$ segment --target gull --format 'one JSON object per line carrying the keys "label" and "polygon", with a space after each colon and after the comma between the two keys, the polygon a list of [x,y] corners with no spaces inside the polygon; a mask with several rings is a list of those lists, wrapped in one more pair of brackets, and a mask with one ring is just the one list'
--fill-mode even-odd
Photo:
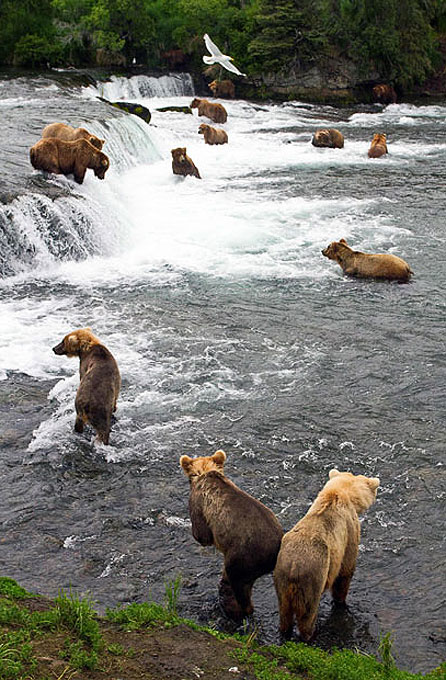
{"label": "gull", "polygon": [[203,37],[207,48],[212,56],[203,56],[203,61],[207,64],[214,64],[218,63],[226,69],[232,72],[242,76],[246,76],[246,74],[240,72],[236,66],[230,62],[234,59],[230,56],[222,54],[220,50],[210,38],[207,32]]}

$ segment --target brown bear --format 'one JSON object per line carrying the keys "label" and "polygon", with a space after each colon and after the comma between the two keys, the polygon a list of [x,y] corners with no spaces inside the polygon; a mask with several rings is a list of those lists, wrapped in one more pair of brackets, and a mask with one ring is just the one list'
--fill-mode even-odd
{"label": "brown bear", "polygon": [[190,157],[186,153],[186,148],[185,147],[181,148],[171,149],[172,159],[172,169],[174,174],[184,176],[191,175],[201,179],[200,173]]}
{"label": "brown bear", "polygon": [[210,102],[205,99],[194,98],[190,105],[191,108],[198,108],[198,116],[205,116],[209,118],[216,123],[225,123],[227,120],[227,113],[225,109],[222,104]]}
{"label": "brown bear", "polygon": [[180,464],[190,482],[189,510],[194,538],[202,545],[214,545],[224,556],[224,567],[219,589],[220,600],[224,610],[228,616],[237,621],[252,613],[253,607],[251,596],[252,587],[256,579],[274,569],[283,531],[274,513],[260,502],[240,489],[224,475],[225,453],[220,450],[211,456],[194,458],[184,455],[180,459]]}
{"label": "brown bear", "polygon": [[116,410],[118,397],[121,385],[120,373],[116,361],[111,353],[92,332],[90,328],[82,328],[74,331],[65,336],[61,342],[53,348],[55,354],[71,357],[78,356],[80,360],[80,382],[75,399],[76,419],[74,428],[76,432],[83,433],[84,424],[89,423],[96,432],[98,440],[105,444],[109,444],[109,437],[112,421],[112,415]]}
{"label": "brown bear", "polygon": [[235,87],[233,81],[226,79],[221,81],[213,80],[208,86],[212,92],[214,97],[227,98],[235,98]]}
{"label": "brown bear", "polygon": [[386,141],[386,134],[382,133],[376,133],[373,138],[368,153],[368,158],[378,158],[388,153]]}
{"label": "brown bear", "polygon": [[31,163],[35,169],[57,174],[67,175],[72,173],[76,182],[82,185],[87,168],[93,169],[96,177],[103,179],[109,167],[109,158],[84,138],[73,141],[67,141],[55,138],[46,138],[38,141],[30,150],[30,157]]}
{"label": "brown bear", "polygon": [[329,246],[321,251],[324,256],[337,262],[341,267],[345,274],[360,278],[369,278],[389,280],[395,280],[402,283],[407,283],[413,273],[409,265],[400,257],[390,254],[371,254],[353,250],[347,243],[345,239],[340,239],[340,241],[330,243]]}
{"label": "brown bear", "polygon": [[274,581],[279,603],[280,632],[288,637],[291,633],[295,616],[301,637],[306,641],[313,636],[320,599],[325,590],[330,589],[335,602],[344,603],[355,568],[360,539],[360,525],[358,514],[368,509],[375,500],[380,480],[331,469],[329,479],[306,514],[283,538],[274,573]]}
{"label": "brown bear", "polygon": [[228,143],[228,136],[226,132],[222,129],[217,129],[208,125],[203,123],[199,125],[198,133],[203,135],[206,144],[213,145],[220,145]]}
{"label": "brown bear", "polygon": [[344,139],[343,135],[339,130],[332,128],[329,129],[320,129],[315,132],[312,141],[312,145],[317,147],[336,148],[344,148]]}
{"label": "brown bear", "polygon": [[392,85],[384,84],[380,84],[373,87],[373,97],[375,101],[384,104],[389,104],[397,102],[397,95],[395,90]]}
{"label": "brown bear", "polygon": [[101,150],[106,140],[101,139],[94,135],[84,128],[74,128],[68,124],[60,123],[52,123],[45,127],[42,133],[42,138],[47,138],[52,137],[65,140],[66,141],[74,141],[78,139],[85,139],[98,149]]}

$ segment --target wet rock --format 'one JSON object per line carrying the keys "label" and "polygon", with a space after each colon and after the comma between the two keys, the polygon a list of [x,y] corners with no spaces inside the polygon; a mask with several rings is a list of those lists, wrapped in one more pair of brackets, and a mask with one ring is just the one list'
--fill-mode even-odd
{"label": "wet rock", "polygon": [[121,101],[116,102],[112,102],[101,97],[96,97],[101,101],[126,112],[131,114],[136,115],[146,122],[146,123],[150,123],[151,118],[151,114],[149,109],[140,104]]}

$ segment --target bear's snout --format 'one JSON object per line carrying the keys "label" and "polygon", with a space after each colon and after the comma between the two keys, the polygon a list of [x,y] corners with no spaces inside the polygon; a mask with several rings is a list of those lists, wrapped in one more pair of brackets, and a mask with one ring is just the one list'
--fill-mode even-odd
{"label": "bear's snout", "polygon": [[54,353],[57,355],[61,355],[65,354],[64,340],[57,345],[52,348]]}

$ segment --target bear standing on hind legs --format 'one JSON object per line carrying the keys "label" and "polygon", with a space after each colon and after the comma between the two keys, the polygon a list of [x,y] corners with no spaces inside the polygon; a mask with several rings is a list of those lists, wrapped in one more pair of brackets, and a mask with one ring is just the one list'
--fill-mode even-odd
{"label": "bear standing on hind legs", "polygon": [[113,411],[116,411],[118,397],[121,385],[121,378],[117,364],[113,356],[107,348],[95,337],[90,328],[83,328],[72,332],[65,336],[61,342],[53,348],[55,354],[71,357],[78,356],[80,360],[80,382],[75,399],[76,417],[74,430],[81,434],[84,429],[84,424],[89,423],[95,430],[99,441],[108,445]]}
{"label": "bear standing on hind legs", "polygon": [[190,483],[189,507],[193,536],[202,545],[214,545],[224,556],[224,567],[219,589],[220,601],[224,610],[229,617],[237,621],[252,613],[253,607],[251,596],[252,587],[256,579],[274,569],[283,531],[274,513],[260,502],[240,489],[225,476],[223,469],[227,454],[220,450],[211,456],[194,458],[184,455],[180,457],[180,464]]}

